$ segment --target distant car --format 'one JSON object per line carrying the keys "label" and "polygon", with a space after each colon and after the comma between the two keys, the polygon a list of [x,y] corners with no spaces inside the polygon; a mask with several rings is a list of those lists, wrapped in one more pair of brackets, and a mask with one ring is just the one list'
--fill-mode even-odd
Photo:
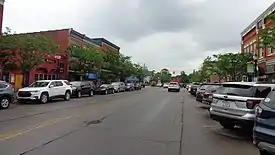
{"label": "distant car", "polygon": [[9,108],[10,104],[15,100],[14,87],[10,84],[4,81],[0,81],[0,107],[1,109],[5,109]]}
{"label": "distant car", "polygon": [[114,87],[110,84],[102,84],[100,87],[96,88],[95,92],[98,94],[104,94],[105,95],[110,94],[114,94],[115,92]]}
{"label": "distant car", "polygon": [[168,88],[169,86],[169,84],[168,83],[164,83],[163,86],[163,88]]}
{"label": "distant car", "polygon": [[135,83],[134,86],[135,90],[141,90],[142,88],[141,84],[139,83]]}
{"label": "distant car", "polygon": [[216,84],[212,84],[208,87],[206,89],[203,95],[202,102],[201,102],[204,107],[209,109],[211,104],[213,100],[213,93],[214,93],[220,88],[221,84],[215,83]]}
{"label": "distant car", "polygon": [[74,82],[70,82],[70,83],[72,87],[72,96],[78,97],[79,98],[83,96],[81,95],[86,95],[93,96],[94,94],[94,89],[91,83],[92,82],[86,81],[72,81]]}
{"label": "distant car", "polygon": [[157,86],[158,87],[162,87],[162,83],[158,83]]}
{"label": "distant car", "polygon": [[122,92],[126,91],[126,87],[124,83],[122,82],[114,82],[110,84],[114,87],[115,92]]}
{"label": "distant car", "polygon": [[191,85],[189,89],[190,90],[189,93],[194,96],[196,96],[197,90],[199,86],[200,85]]}
{"label": "distant car", "polygon": [[170,82],[168,88],[168,92],[169,92],[173,91],[180,92],[180,86],[178,82]]}
{"label": "distant car", "polygon": [[126,87],[126,91],[134,91],[135,90],[134,85],[133,83],[127,83]]}

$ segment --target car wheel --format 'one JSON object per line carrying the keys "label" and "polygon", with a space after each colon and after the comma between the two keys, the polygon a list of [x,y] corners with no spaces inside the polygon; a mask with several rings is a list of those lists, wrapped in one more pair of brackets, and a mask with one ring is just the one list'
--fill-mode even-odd
{"label": "car wheel", "polygon": [[228,130],[234,129],[235,125],[235,124],[229,121],[222,121],[218,122],[226,129],[230,129]]}
{"label": "car wheel", "polygon": [[71,97],[71,93],[68,91],[66,91],[65,95],[64,100],[69,101]]}
{"label": "car wheel", "polygon": [[90,90],[89,95],[90,97],[94,95],[94,94],[93,90]]}
{"label": "car wheel", "polygon": [[112,93],[113,94],[115,94],[115,90],[113,88]]}
{"label": "car wheel", "polygon": [[168,93],[169,92],[172,90],[168,89]]}
{"label": "car wheel", "polygon": [[40,97],[40,102],[43,104],[47,103],[49,99],[49,97],[47,93],[42,93]]}
{"label": "car wheel", "polygon": [[77,93],[77,97],[80,98],[82,97],[81,91],[78,91]]}
{"label": "car wheel", "polygon": [[259,150],[260,154],[261,155],[271,155],[273,154],[266,152],[268,151]]}
{"label": "car wheel", "polygon": [[108,90],[105,90],[105,95],[107,95],[108,94]]}
{"label": "car wheel", "polygon": [[10,105],[10,99],[7,97],[2,97],[0,100],[0,105],[1,109],[7,109]]}

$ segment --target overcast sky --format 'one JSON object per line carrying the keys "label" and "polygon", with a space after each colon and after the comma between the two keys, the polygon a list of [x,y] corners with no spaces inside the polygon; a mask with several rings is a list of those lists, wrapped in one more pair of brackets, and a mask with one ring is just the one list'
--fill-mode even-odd
{"label": "overcast sky", "polygon": [[135,62],[144,63],[151,69],[159,70],[162,68],[167,68],[171,71],[178,73],[182,70],[189,73],[194,69],[198,68],[203,60],[206,56],[223,52],[240,52],[240,32],[247,26],[270,5],[275,1],[273,0],[6,0],[4,12],[4,27],[8,27],[17,32],[28,32],[52,29],[72,28],[91,37],[103,37],[107,39],[121,47],[121,52],[132,57]]}

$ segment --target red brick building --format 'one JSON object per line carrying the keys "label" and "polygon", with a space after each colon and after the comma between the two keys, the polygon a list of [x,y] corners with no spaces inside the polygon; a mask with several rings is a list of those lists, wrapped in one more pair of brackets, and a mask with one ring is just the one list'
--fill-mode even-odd
{"label": "red brick building", "polygon": [[[82,34],[72,29],[62,29],[58,30],[50,30],[48,31],[34,32],[30,34],[41,34],[50,37],[55,43],[59,45],[59,47],[55,56],[50,56],[47,58],[45,58],[45,63],[31,70],[30,73],[29,84],[36,80],[47,79],[69,79],[69,54],[67,48],[72,44],[83,45],[87,45],[105,49],[110,48],[119,52],[120,48],[107,40],[103,38],[96,38],[95,41],[84,34]],[[18,88],[20,88],[23,80],[23,76],[20,70],[10,70],[3,73],[3,79],[13,84]]]}
{"label": "red brick building", "polygon": [[267,20],[266,17],[271,14],[274,13],[275,9],[275,2],[270,6],[259,16],[247,27],[245,28],[241,34],[241,52],[244,53],[252,53],[252,54],[257,56],[258,58],[258,64],[259,68],[265,72],[267,78],[269,79],[273,79],[275,71],[275,50],[270,48],[259,48],[258,44],[259,38],[259,29],[267,27],[269,25],[270,21]]}
{"label": "red brick building", "polygon": [[0,35],[2,32],[2,28],[3,18],[4,8],[4,4],[5,0],[0,0]]}

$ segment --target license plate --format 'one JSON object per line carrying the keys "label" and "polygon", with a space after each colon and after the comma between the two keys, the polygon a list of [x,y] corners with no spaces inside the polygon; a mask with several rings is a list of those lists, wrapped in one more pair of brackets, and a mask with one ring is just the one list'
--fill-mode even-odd
{"label": "license plate", "polygon": [[227,108],[230,107],[230,103],[226,101],[223,101],[222,104],[222,106]]}

